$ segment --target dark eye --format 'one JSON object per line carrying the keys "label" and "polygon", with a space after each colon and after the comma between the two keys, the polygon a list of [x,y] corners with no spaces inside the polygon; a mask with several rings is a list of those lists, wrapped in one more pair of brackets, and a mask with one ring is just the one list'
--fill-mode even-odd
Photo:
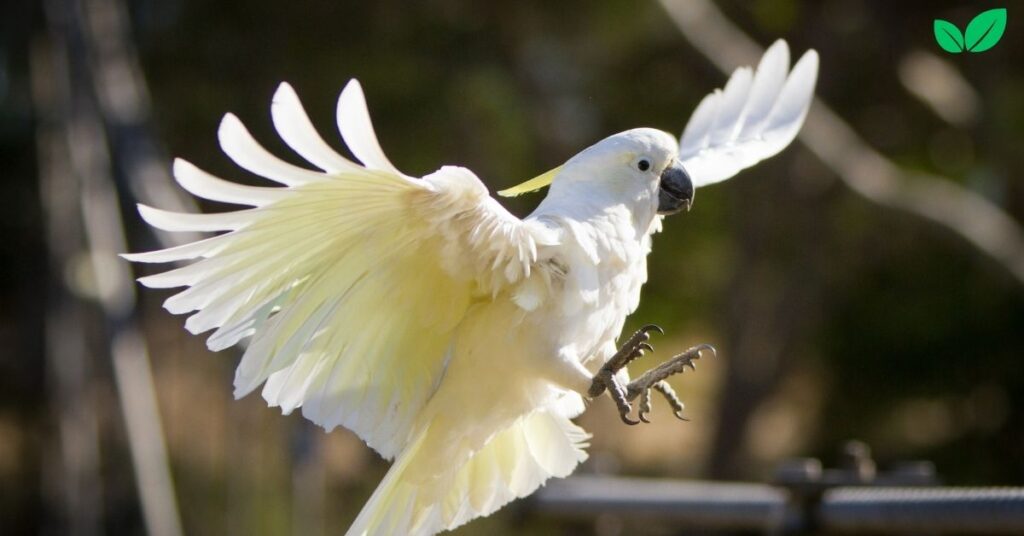
{"label": "dark eye", "polygon": [[645,171],[649,170],[651,165],[649,160],[645,159],[642,159],[638,161],[637,166],[640,171]]}

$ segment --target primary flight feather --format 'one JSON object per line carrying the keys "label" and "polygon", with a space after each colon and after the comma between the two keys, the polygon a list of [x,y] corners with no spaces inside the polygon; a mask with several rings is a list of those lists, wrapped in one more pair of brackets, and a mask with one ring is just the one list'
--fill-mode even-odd
{"label": "primary flight feather", "polygon": [[174,177],[185,190],[206,199],[250,207],[239,211],[211,214],[180,214],[140,205],[140,214],[151,226],[168,231],[207,231],[221,234],[182,246],[124,256],[137,263],[191,262],[187,265],[139,279],[151,288],[188,287],[164,302],[173,314],[191,313],[185,324],[191,333],[207,333],[209,349],[220,350],[249,339],[234,379],[236,398],[261,387],[265,401],[287,413],[296,410],[324,428],[347,427],[394,464],[351,527],[348,534],[432,534],[489,514],[515,498],[529,494],[549,478],[569,475],[584,458],[588,435],[570,420],[583,411],[583,399],[608,389],[626,420],[631,399],[668,388],[659,380],[685,367],[685,359],[626,384],[625,364],[648,348],[645,334],[634,335],[621,350],[615,345],[627,315],[637,307],[651,241],[664,216],[690,207],[694,188],[726,179],[787,147],[804,121],[817,75],[817,54],[808,51],[790,73],[787,45],[781,40],[768,49],[755,72],[743,67],[698,106],[679,141],[663,131],[641,128],[614,135],[577,154],[557,169],[503,193],[514,195],[551,185],[547,196],[531,215],[521,220],[504,209],[469,169],[447,166],[419,179],[405,175],[390,162],[378,144],[359,83],[349,82],[338,101],[337,120],[341,136],[358,163],[337,154],[317,133],[291,87],[283,83],[273,97],[272,120],[285,143],[319,171],[288,164],[265,151],[233,114],[226,115],[217,133],[222,149],[238,166],[280,184],[276,187],[243,186],[214,177],[182,159],[174,162]]}

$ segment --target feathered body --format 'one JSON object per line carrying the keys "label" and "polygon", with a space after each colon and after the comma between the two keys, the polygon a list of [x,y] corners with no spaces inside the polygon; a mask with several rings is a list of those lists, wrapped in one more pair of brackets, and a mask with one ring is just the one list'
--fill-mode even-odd
{"label": "feathered body", "polygon": [[658,173],[673,166],[694,164],[693,185],[713,183],[784,148],[802,123],[816,75],[816,56],[808,53],[787,80],[788,52],[780,41],[766,55],[755,77],[743,69],[699,107],[679,146],[674,137],[655,129],[635,129],[611,136],[577,155],[549,176],[550,192],[534,213],[521,221],[503,209],[470,170],[448,166],[420,179],[404,175],[384,156],[374,134],[359,84],[350,82],[339,100],[338,121],[343,139],[361,165],[336,154],[316,133],[290,86],[280,86],[271,109],[275,127],[289,146],[322,171],[304,169],[278,160],[260,146],[233,115],[226,116],[218,133],[223,149],[239,166],[283,185],[277,188],[244,186],[220,180],[179,159],[174,175],[183,188],[203,198],[253,207],[221,214],[177,214],[142,206],[140,212],[152,226],[171,231],[226,231],[214,237],[178,247],[125,256],[137,262],[195,261],[186,266],[139,280],[152,288],[189,287],[164,302],[172,313],[194,312],[185,325],[193,334],[213,330],[207,345],[216,351],[250,339],[234,379],[238,398],[263,385],[263,398],[286,413],[301,408],[304,416],[328,429],[348,427],[394,465],[351,527],[349,534],[431,534],[457,526],[532,492],[548,478],[567,476],[585,457],[587,434],[569,420],[579,414],[594,371],[614,353],[625,319],[638,305],[653,233],[660,229]]}
{"label": "feathered body", "polygon": [[[597,194],[580,196],[576,183],[593,181],[593,166],[610,157],[619,169],[629,170],[616,143],[610,143],[565,164],[543,204],[522,223],[544,238],[518,280],[493,294],[477,296],[454,331],[444,371],[444,379],[419,416],[410,437],[411,448],[400,458],[349,533],[415,534],[421,527],[453,527],[480,515],[486,515],[512,499],[531,493],[548,478],[568,475],[587,456],[583,450],[587,435],[569,420],[584,409],[580,394],[589,384],[588,374],[572,375],[583,365],[600,366],[615,350],[615,342],[628,314],[638,306],[640,289],[646,278],[646,256],[650,249],[650,234],[656,226],[657,182],[614,177],[619,189],[594,188]],[[643,154],[657,154],[664,161],[675,155],[675,140],[661,131],[639,129],[618,135]]]}

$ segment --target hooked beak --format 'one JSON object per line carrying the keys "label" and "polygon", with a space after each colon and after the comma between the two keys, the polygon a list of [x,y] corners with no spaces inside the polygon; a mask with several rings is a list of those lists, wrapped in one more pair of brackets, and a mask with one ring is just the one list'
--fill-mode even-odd
{"label": "hooked beak", "polygon": [[661,173],[658,197],[658,214],[668,215],[677,213],[684,209],[690,211],[694,196],[694,190],[693,185],[686,171],[678,162],[674,161]]}

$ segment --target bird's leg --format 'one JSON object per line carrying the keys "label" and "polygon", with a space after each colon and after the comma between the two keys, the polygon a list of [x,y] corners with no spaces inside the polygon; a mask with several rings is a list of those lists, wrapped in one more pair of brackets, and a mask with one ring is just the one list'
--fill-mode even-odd
{"label": "bird's leg", "polygon": [[616,373],[625,367],[630,362],[643,355],[644,351],[653,351],[653,347],[647,342],[650,337],[649,332],[653,331],[664,332],[661,328],[653,324],[649,324],[642,327],[629,338],[619,349],[599,370],[594,376],[588,394],[592,398],[599,396],[607,389],[611,397],[615,402],[623,421],[628,424],[638,424],[627,416],[631,411],[626,391],[614,377]]}
{"label": "bird's leg", "polygon": [[607,389],[618,409],[621,419],[627,424],[634,425],[641,422],[628,418],[632,408],[629,402],[640,396],[639,417],[642,422],[649,422],[647,415],[651,412],[650,390],[654,389],[663,395],[672,407],[675,415],[682,420],[687,420],[682,416],[683,405],[669,384],[663,380],[671,376],[682,372],[688,367],[695,371],[694,360],[699,359],[703,350],[710,350],[714,355],[714,348],[706,344],[694,347],[670,359],[645,373],[625,386],[620,385],[613,375],[647,351],[653,351],[653,347],[648,343],[650,331],[664,332],[657,325],[646,325],[631,336],[594,376],[588,393],[590,397],[597,397]]}
{"label": "bird's leg", "polygon": [[640,395],[641,399],[639,411],[639,419],[645,422],[651,422],[646,418],[651,409],[650,400],[650,390],[654,389],[663,395],[673,409],[674,416],[682,420],[687,420],[682,414],[684,406],[670,385],[665,381],[668,377],[683,372],[687,367],[695,371],[695,365],[694,361],[700,358],[703,351],[710,351],[714,356],[715,350],[711,345],[703,344],[689,349],[684,352],[649,370],[628,384],[625,389],[625,400],[630,401]]}

